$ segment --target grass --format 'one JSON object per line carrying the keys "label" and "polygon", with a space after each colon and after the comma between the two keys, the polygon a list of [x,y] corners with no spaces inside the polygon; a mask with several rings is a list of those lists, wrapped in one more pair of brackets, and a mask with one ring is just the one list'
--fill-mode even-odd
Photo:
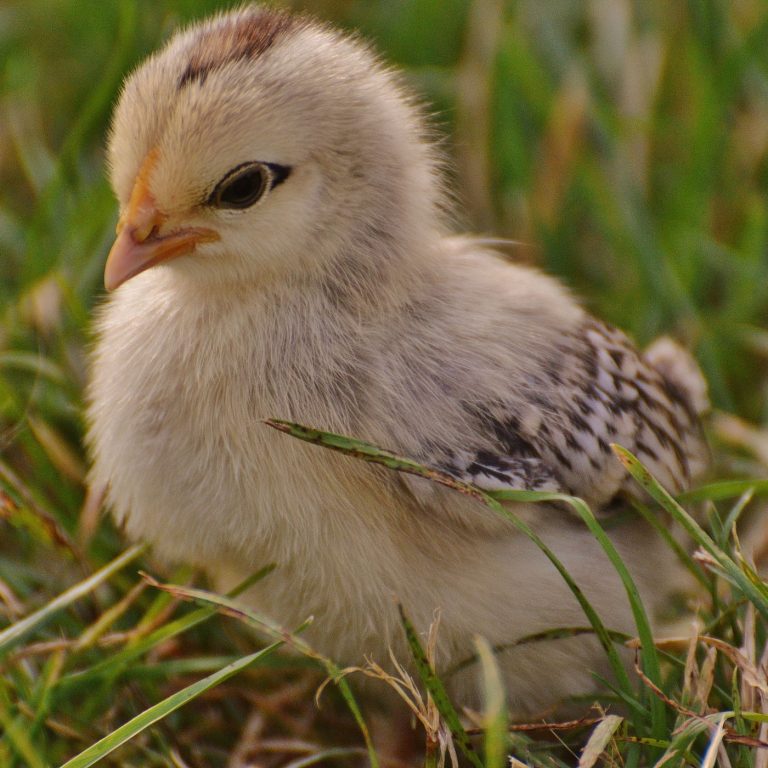
{"label": "grass", "polygon": [[[640,672],[621,673],[615,694],[627,704],[622,719],[583,708],[588,721],[552,725],[508,723],[490,648],[477,648],[486,688],[486,709],[473,720],[458,716],[430,668],[430,649],[411,637],[422,679],[412,680],[405,671],[376,685],[396,685],[412,704],[422,748],[407,759],[437,765],[442,751],[473,744],[473,760],[495,768],[508,750],[529,765],[623,765],[768,765],[766,649],[768,590],[745,553],[755,545],[765,567],[768,428],[768,11],[762,0],[623,3],[498,3],[491,0],[319,0],[302,6],[371,37],[434,107],[454,160],[463,226],[520,240],[513,256],[539,264],[571,285],[597,314],[630,331],[642,345],[661,333],[672,333],[694,350],[710,382],[715,409],[708,426],[714,455],[713,476],[685,500],[705,507],[704,525],[691,518],[625,453],[620,457],[655,501],[638,512],[658,520],[658,508],[687,528],[700,549],[682,555],[702,586],[700,638],[654,645],[629,580],[624,582],[638,620]],[[319,659],[298,636],[235,611],[229,601],[188,586],[201,577],[182,568],[169,572],[139,549],[129,549],[85,489],[82,402],[90,314],[101,294],[101,272],[117,216],[103,169],[103,139],[112,103],[124,73],[161,42],[177,24],[228,4],[204,0],[170,0],[149,4],[63,0],[10,0],[0,7],[0,636],[0,766],[89,765],[92,754],[109,766],[349,765],[373,760],[398,765],[380,744],[388,722],[365,709],[364,729],[352,686],[331,660]],[[585,628],[562,628],[563,632],[597,631],[610,654],[618,641],[586,607]],[[393,471],[420,469],[343,439],[336,447],[385,457]],[[587,507],[567,499],[599,538],[603,531]],[[140,566],[177,586],[162,589],[137,574]],[[330,670],[338,685],[327,686],[318,709],[312,696]],[[257,620],[268,650],[255,646],[248,626]],[[501,514],[510,514],[492,496],[484,499]],[[290,654],[269,644],[292,645]]]}

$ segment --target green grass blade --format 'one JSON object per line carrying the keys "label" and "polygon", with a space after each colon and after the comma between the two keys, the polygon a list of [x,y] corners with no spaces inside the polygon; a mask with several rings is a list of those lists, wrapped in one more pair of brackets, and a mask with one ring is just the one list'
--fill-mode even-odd
{"label": "green grass blade", "polygon": [[311,621],[311,619],[294,632],[290,632],[262,614],[246,608],[229,598],[199,589],[194,589],[159,583],[150,577],[145,575],[152,585],[165,590],[175,596],[185,600],[191,600],[215,607],[217,611],[251,625],[269,636],[289,645],[302,654],[318,661],[325,667],[330,678],[334,681],[354,718],[365,741],[371,768],[378,768],[378,761],[369,732],[361,711],[341,669],[330,659],[319,653],[298,635]]}
{"label": "green grass blade", "polygon": [[36,748],[29,734],[29,723],[27,719],[18,715],[14,716],[12,710],[13,708],[5,681],[0,679],[0,732],[2,739],[7,741],[10,747],[22,758],[28,768],[47,768],[47,764],[43,757]]}
{"label": "green grass blade", "polygon": [[[528,634],[507,643],[501,643],[492,647],[493,653],[497,655],[517,647],[533,643],[544,642],[585,635],[595,635],[595,628],[585,626],[576,626],[574,627],[557,627]],[[478,662],[480,657],[476,654],[458,662],[445,673],[445,677],[450,677]],[[613,630],[606,630],[612,642],[622,645],[632,639],[633,635]]]}
{"label": "green grass blade", "polygon": [[88,768],[143,731],[166,716],[211,688],[223,682],[241,671],[261,658],[271,653],[283,643],[275,642],[265,648],[231,663],[217,672],[196,682],[149,708],[92,745],[78,755],[67,761],[61,768]]}
{"label": "green grass blade", "polygon": [[[646,675],[657,685],[661,685],[661,671],[650,622],[635,583],[613,543],[586,503],[577,497],[555,494],[551,500],[567,503],[577,512],[601,546],[620,578],[628,598],[640,641],[643,666]],[[667,731],[667,713],[663,703],[654,696],[650,695],[649,700],[652,718],[652,735],[661,739]]]}
{"label": "green grass blade", "polygon": [[694,503],[702,501],[717,501],[740,496],[747,492],[752,491],[755,496],[763,496],[768,494],[768,479],[753,479],[751,480],[728,480],[711,483],[679,494],[676,499],[682,503]]}
{"label": "green grass blade", "polygon": [[149,548],[144,544],[139,544],[131,547],[91,576],[62,593],[40,609],[12,624],[0,632],[0,659],[28,635],[45,624],[62,610],[89,593],[117,572],[142,555]]}
{"label": "green grass blade", "polygon": [[287,763],[283,768],[307,768],[316,764],[325,765],[341,758],[364,756],[365,752],[359,748],[353,747],[337,747],[323,750]]}
{"label": "green grass blade", "polygon": [[655,512],[644,504],[638,502],[633,504],[633,509],[644,518],[647,523],[651,526],[664,541],[667,546],[674,552],[679,561],[685,568],[701,585],[706,590],[711,590],[711,582],[707,575],[702,568],[693,558],[681,543],[676,539],[674,534]]}
{"label": "green grass blade", "polygon": [[628,471],[634,478],[686,531],[696,543],[708,553],[727,576],[755,606],[764,619],[768,620],[768,589],[765,584],[750,578],[729,555],[722,550],[707,533],[675,500],[658,482],[644,465],[633,454],[621,447],[613,444],[612,448]]}
{"label": "green grass blade", "polygon": [[507,748],[507,719],[506,692],[500,669],[493,650],[485,638],[477,637],[475,643],[482,673],[484,700],[483,726],[484,730],[484,754],[485,768],[503,768],[506,762]]}
{"label": "green grass blade", "polygon": [[[187,631],[217,614],[216,608],[206,606],[165,624],[150,634],[100,662],[85,670],[76,672],[62,679],[56,688],[60,695],[73,688],[78,688],[91,683],[96,679],[105,677],[114,680],[136,659],[166,640]],[[265,577],[275,569],[276,565],[270,564],[250,576],[228,593],[231,598],[240,594]]]}
{"label": "green grass blade", "polygon": [[754,497],[754,493],[752,487],[743,493],[736,502],[728,513],[723,523],[723,528],[726,535],[726,540],[720,544],[724,546],[727,541],[727,538],[733,534],[737,523],[745,509]]}
{"label": "green grass blade", "polygon": [[449,729],[456,743],[463,754],[475,768],[483,768],[482,762],[475,751],[467,733],[462,724],[441,680],[432,667],[425,651],[419,639],[417,631],[403,609],[402,605],[398,605],[401,621],[405,631],[407,641],[412,654],[418,675],[431,697],[436,707]]}
{"label": "green grass blade", "polygon": [[393,470],[422,477],[446,486],[477,499],[485,503],[487,496],[479,489],[472,485],[458,480],[442,472],[422,465],[412,460],[363,441],[334,433],[319,430],[296,423],[274,419],[267,419],[264,423],[282,432],[304,441],[366,461],[382,465]]}
{"label": "green grass blade", "polygon": [[615,648],[609,632],[593,607],[561,561],[528,524],[519,519],[512,511],[500,504],[499,500],[522,502],[537,502],[558,501],[568,503],[581,502],[575,506],[580,515],[586,507],[588,515],[593,517],[583,501],[566,495],[532,491],[505,491],[487,495],[487,505],[511,522],[537,545],[558,571],[576,598],[590,623],[611,665],[612,670],[623,692],[628,696],[634,697],[634,689],[624,665]]}

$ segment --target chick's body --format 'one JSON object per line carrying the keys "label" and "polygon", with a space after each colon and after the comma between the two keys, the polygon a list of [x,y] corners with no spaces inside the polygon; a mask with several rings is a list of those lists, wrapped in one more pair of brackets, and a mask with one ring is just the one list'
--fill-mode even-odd
{"label": "chick's body", "polygon": [[[623,335],[589,317],[561,286],[536,271],[504,262],[472,240],[447,236],[433,152],[418,114],[392,77],[362,45],[310,21],[253,7],[212,20],[179,35],[129,78],[116,111],[110,147],[113,183],[122,206],[120,233],[107,266],[107,282],[118,287],[100,312],[88,411],[94,484],[109,487],[108,503],[131,536],[151,540],[160,554],[205,566],[226,585],[273,561],[279,569],[248,596],[255,604],[289,627],[314,614],[310,635],[322,650],[347,663],[403,648],[393,597],[399,598],[423,630],[440,607],[439,659],[446,668],[467,657],[478,632],[497,645],[543,629],[586,623],[580,609],[559,574],[527,539],[470,498],[293,440],[264,426],[264,417],[288,419],[366,439],[488,488],[530,488],[577,493],[600,511],[632,487],[608,448],[615,441],[634,451],[674,490],[684,487],[705,463],[696,417],[704,402],[698,372],[668,344],[639,355]],[[590,688],[603,654],[591,640],[573,639],[517,648],[500,656],[514,709],[528,713]],[[622,586],[589,534],[568,513],[553,506],[517,507],[561,558],[612,628],[632,630]],[[669,557],[639,520],[628,519],[613,534],[652,604],[674,572]],[[472,699],[471,671],[456,686]]]}

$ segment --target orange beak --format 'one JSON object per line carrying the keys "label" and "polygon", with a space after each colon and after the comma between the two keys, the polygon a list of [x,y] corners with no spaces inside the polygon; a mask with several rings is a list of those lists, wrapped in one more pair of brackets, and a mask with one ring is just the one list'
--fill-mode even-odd
{"label": "orange beak", "polygon": [[187,228],[160,235],[159,231],[166,218],[157,208],[148,186],[149,176],[157,159],[157,152],[153,149],[144,161],[137,177],[128,206],[118,222],[116,239],[110,251],[106,262],[104,279],[106,290],[112,291],[131,278],[156,264],[190,253],[199,243],[216,241],[220,237],[214,230],[203,228]]}

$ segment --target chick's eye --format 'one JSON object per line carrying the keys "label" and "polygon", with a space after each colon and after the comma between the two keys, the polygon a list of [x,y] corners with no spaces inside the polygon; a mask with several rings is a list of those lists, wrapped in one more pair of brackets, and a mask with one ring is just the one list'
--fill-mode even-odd
{"label": "chick's eye", "polygon": [[256,203],[268,188],[270,181],[270,173],[268,168],[260,164],[250,164],[245,167],[231,171],[215,188],[209,200],[210,204],[222,208],[246,209]]}

